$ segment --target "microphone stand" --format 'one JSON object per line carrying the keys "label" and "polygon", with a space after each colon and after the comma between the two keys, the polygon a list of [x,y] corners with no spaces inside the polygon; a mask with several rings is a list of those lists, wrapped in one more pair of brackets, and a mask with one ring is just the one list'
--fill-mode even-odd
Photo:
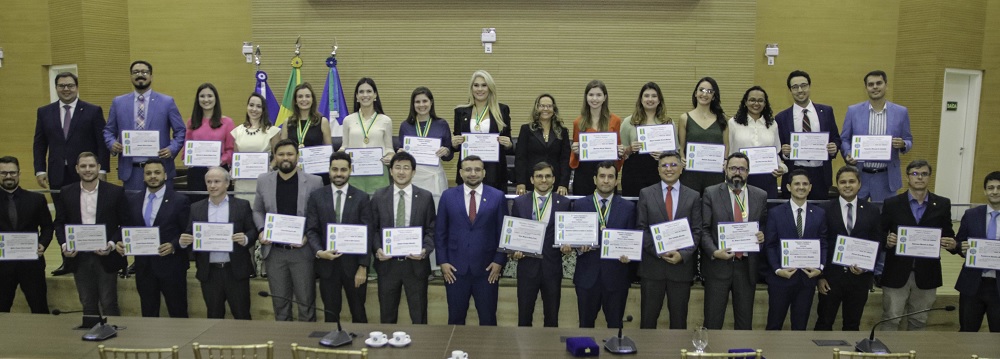
{"label": "microphone stand", "polygon": [[[353,335],[343,330],[339,316],[337,316],[336,325],[337,323],[337,329],[326,334],[319,342],[319,344],[328,347],[338,347],[353,343]],[[336,315],[338,314],[323,308],[319,308],[313,305],[310,305],[284,297],[273,295],[266,291],[261,291],[257,294],[262,297],[271,297],[286,300],[295,303],[299,305],[318,309],[329,315]]]}
{"label": "microphone stand", "polygon": [[[87,341],[103,341],[117,336],[117,331],[118,327],[113,325],[107,325],[107,318],[101,315],[84,315],[81,326],[74,328],[77,329],[85,329],[89,328],[88,332],[83,335],[81,339]],[[51,314],[55,316],[63,314],[78,313],[83,312],[82,310],[64,311],[57,308],[52,310]]]}
{"label": "microphone stand", "polygon": [[605,340],[605,349],[612,354],[635,354],[637,350],[635,343],[632,339],[626,336],[623,336],[623,332],[624,322],[632,322],[633,318],[630,314],[622,323],[618,330],[617,336],[611,337]]}
{"label": "microphone stand", "polygon": [[855,348],[858,352],[869,353],[886,354],[891,353],[887,346],[881,341],[875,338],[875,331],[878,326],[886,322],[906,317],[913,315],[936,310],[954,311],[957,307],[949,305],[945,307],[930,308],[909,313],[890,318],[884,319],[876,323],[871,330],[869,338],[863,338],[857,342]]}

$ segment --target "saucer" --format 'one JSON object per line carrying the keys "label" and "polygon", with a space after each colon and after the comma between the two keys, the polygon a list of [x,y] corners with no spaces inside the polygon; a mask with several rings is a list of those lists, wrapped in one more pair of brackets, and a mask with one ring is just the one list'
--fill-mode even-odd
{"label": "saucer", "polygon": [[412,341],[412,337],[411,339],[407,339],[403,341],[396,341],[394,337],[393,339],[389,339],[388,342],[389,344],[395,347],[403,347],[409,345]]}
{"label": "saucer", "polygon": [[390,342],[389,340],[381,341],[377,342],[372,340],[372,338],[369,338],[365,340],[365,344],[372,347],[376,347],[376,348],[385,346],[386,344]]}

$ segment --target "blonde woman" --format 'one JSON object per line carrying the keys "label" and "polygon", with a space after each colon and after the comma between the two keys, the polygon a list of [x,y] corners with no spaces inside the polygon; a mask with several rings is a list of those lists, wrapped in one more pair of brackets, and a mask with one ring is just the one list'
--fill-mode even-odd
{"label": "blonde woman", "polygon": [[[498,162],[486,162],[484,183],[505,193],[508,192],[507,184],[508,180],[506,155],[513,154],[513,145],[511,141],[510,116],[510,110],[508,106],[498,102],[495,83],[491,75],[482,69],[473,73],[469,86],[470,94],[468,103],[455,108],[452,142],[452,151],[460,151],[464,138],[461,133],[494,133],[499,134],[498,141],[501,150]],[[463,180],[460,175],[456,173],[456,184],[462,184]]]}

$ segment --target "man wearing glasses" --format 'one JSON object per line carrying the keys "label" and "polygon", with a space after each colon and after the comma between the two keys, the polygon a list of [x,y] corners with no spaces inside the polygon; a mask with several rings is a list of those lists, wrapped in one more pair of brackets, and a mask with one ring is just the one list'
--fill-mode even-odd
{"label": "man wearing glasses", "polygon": [[37,259],[27,260],[0,261],[0,312],[10,312],[16,295],[16,287],[20,286],[31,312],[38,314],[47,314],[49,311],[47,299],[47,288],[44,274],[45,266],[44,253],[51,241],[53,232],[52,218],[43,195],[38,193],[26,191],[19,186],[20,175],[19,162],[14,156],[0,157],[0,232],[38,233]]}
{"label": "man wearing glasses", "polygon": [[[790,172],[799,169],[805,170],[813,186],[808,196],[808,200],[823,200],[828,199],[829,190],[832,185],[832,169],[831,160],[836,156],[841,139],[832,107],[812,102],[810,97],[811,79],[809,74],[800,70],[795,70],[789,74],[786,83],[794,101],[793,105],[777,114],[775,120],[778,125],[782,158],[789,169],[782,179],[782,184],[791,183]],[[792,132],[828,132],[827,152],[829,157],[825,160],[791,160],[791,136]],[[786,191],[784,198],[790,197]]]}

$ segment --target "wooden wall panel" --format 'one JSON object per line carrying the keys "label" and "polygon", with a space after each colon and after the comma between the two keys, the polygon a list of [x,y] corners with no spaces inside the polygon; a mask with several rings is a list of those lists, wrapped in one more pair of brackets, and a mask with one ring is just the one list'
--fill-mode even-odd
{"label": "wooden wall panel", "polygon": [[982,181],[989,172],[1000,171],[1000,165],[997,160],[1000,156],[1000,75],[1000,20],[1000,1],[987,1],[984,10],[985,15],[982,50],[982,69],[984,69],[983,88],[981,98],[976,147],[976,163],[972,183],[972,201],[978,203],[984,203],[986,199],[982,188]]}

